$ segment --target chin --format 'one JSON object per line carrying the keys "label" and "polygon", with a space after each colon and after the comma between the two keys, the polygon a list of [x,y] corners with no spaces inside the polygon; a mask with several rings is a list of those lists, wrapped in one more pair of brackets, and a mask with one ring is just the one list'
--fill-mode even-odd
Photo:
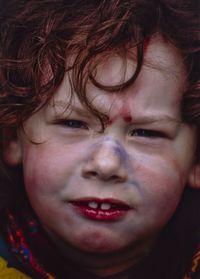
{"label": "chin", "polygon": [[127,245],[120,240],[105,234],[101,234],[98,232],[86,236],[88,235],[83,235],[78,238],[79,239],[74,239],[74,240],[71,244],[77,248],[77,249],[90,253],[101,253],[99,254],[106,253],[112,253],[122,249]]}

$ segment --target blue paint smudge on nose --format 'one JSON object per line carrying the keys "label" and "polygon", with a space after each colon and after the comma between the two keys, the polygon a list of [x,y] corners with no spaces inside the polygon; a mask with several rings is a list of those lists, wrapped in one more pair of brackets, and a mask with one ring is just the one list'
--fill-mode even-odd
{"label": "blue paint smudge on nose", "polygon": [[110,138],[112,137],[107,136],[98,143],[96,143],[91,146],[91,150],[96,151],[94,150],[102,147],[102,146],[108,142],[112,143],[111,144],[111,147],[116,155],[120,158],[121,162],[126,163],[126,164],[130,161],[130,157],[128,153],[127,153],[125,149],[119,141],[115,139]]}
{"label": "blue paint smudge on nose", "polygon": [[131,161],[135,160],[128,154],[123,146],[119,141],[108,136],[91,145],[90,149],[91,151],[91,156],[89,160],[88,158],[84,161],[88,162],[87,161],[92,159],[95,153],[95,150],[97,150],[103,146],[105,144],[109,142],[111,143],[111,147],[117,156],[120,158],[121,164],[123,164],[126,169],[127,170],[129,179],[128,180],[125,184],[127,188],[131,187],[135,187],[136,188],[141,189],[141,183],[134,178],[134,170],[131,166]]}
{"label": "blue paint smudge on nose", "polygon": [[123,161],[127,161],[128,160],[129,162],[129,156],[125,149],[124,148],[120,143],[116,142],[116,145],[114,146],[114,150],[117,154]]}

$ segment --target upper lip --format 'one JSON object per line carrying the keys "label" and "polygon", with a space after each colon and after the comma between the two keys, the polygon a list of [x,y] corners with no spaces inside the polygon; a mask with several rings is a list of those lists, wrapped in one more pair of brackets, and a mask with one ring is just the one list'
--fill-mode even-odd
{"label": "upper lip", "polygon": [[80,198],[72,200],[69,202],[75,205],[79,205],[83,204],[82,205],[86,204],[90,202],[103,203],[108,203],[115,206],[120,207],[126,208],[127,209],[131,208],[127,203],[121,200],[113,198],[105,198],[89,197],[83,197],[85,198]]}

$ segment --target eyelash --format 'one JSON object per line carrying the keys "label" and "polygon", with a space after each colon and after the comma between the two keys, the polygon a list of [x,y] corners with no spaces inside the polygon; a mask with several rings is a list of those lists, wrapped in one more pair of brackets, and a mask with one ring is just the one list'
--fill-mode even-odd
{"label": "eyelash", "polygon": [[143,129],[135,129],[137,130],[133,130],[130,134],[132,136],[142,137],[146,138],[150,138],[154,139],[159,138],[166,138],[167,136],[166,134],[160,131],[153,130]]}
{"label": "eyelash", "polygon": [[[167,135],[163,132],[155,130],[143,129],[136,129],[130,132],[130,136],[134,136],[144,138],[156,139],[163,138],[167,138]],[[56,121],[56,124],[59,124],[71,129],[84,129],[88,130],[88,128],[87,124],[83,121],[75,119],[63,119]]]}
{"label": "eyelash", "polygon": [[84,122],[80,120],[72,119],[62,119],[64,120],[60,120],[56,121],[56,124],[59,124],[67,127],[73,129],[88,129],[87,124]]}

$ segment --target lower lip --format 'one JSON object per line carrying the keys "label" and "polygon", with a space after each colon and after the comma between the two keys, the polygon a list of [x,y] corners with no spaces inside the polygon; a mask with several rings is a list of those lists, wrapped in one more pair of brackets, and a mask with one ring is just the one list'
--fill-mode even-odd
{"label": "lower lip", "polygon": [[111,209],[109,210],[93,209],[86,206],[73,205],[73,206],[78,213],[84,217],[88,219],[99,221],[117,221],[124,217],[128,212],[128,210],[122,209]]}

